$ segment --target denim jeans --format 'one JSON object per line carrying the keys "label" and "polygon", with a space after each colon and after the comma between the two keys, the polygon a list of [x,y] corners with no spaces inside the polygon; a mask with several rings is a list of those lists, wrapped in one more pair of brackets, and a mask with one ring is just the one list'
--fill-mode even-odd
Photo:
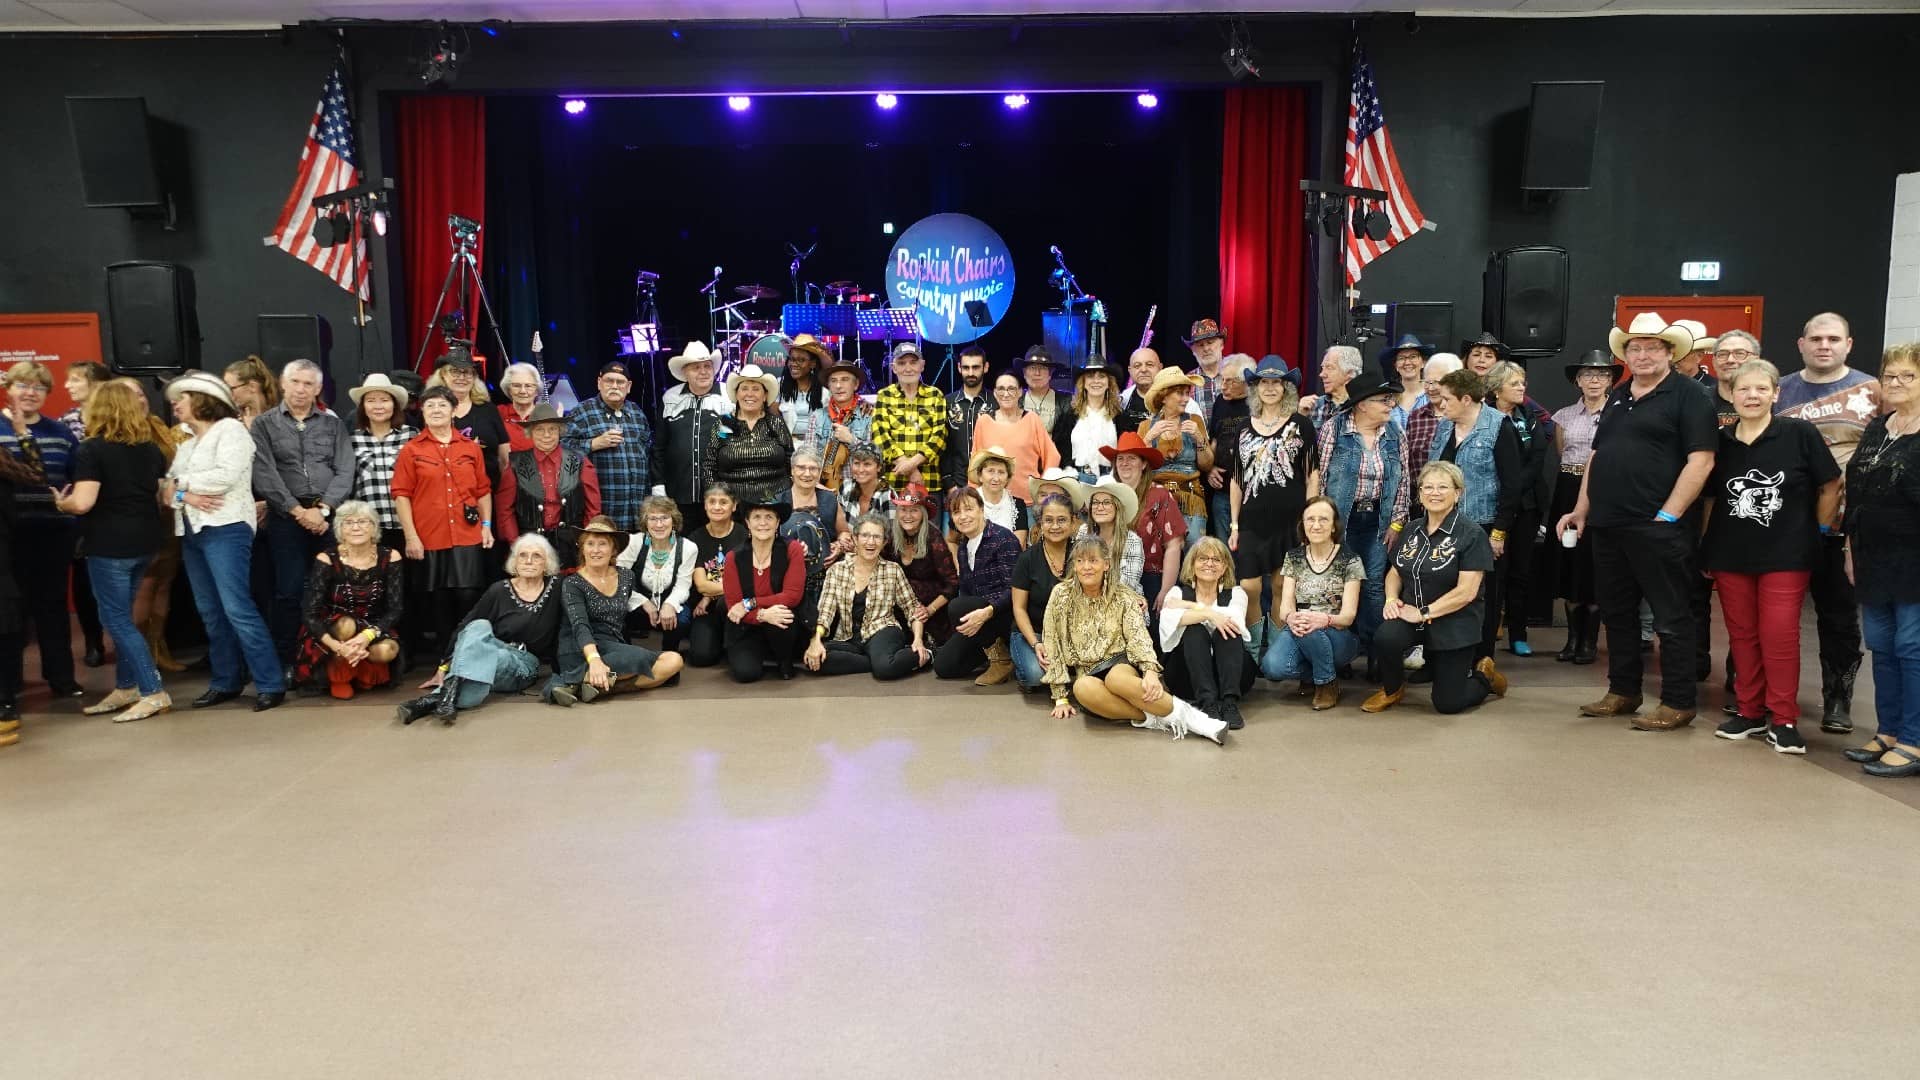
{"label": "denim jeans", "polygon": [[294,657],[302,620],[302,601],[306,582],[323,543],[322,538],[308,531],[287,515],[275,511],[268,513],[264,528],[271,568],[271,601],[266,612],[274,648],[282,663],[291,663]]}
{"label": "denim jeans", "polygon": [[254,530],[243,522],[189,532],[182,540],[182,555],[196,605],[208,636],[211,677],[208,689],[219,692],[236,692],[244,686],[249,671],[258,693],[282,693],[286,689],[284,673],[265,622],[250,597],[250,572]]}
{"label": "denim jeans", "polygon": [[1205,515],[1185,515],[1187,529],[1185,541],[1186,549],[1190,549],[1207,535],[1207,519]]}
{"label": "denim jeans", "polygon": [[86,557],[87,569],[102,626],[113,642],[116,661],[116,689],[137,688],[143,697],[161,692],[162,683],[146,641],[132,620],[132,601],[153,555],[149,554],[131,558]]}
{"label": "denim jeans", "polygon": [[1030,689],[1038,688],[1043,682],[1044,670],[1033,648],[1028,642],[1025,636],[1016,631],[1010,635],[1009,644],[1014,670],[1014,677],[1023,688]]}
{"label": "denim jeans", "polygon": [[508,694],[518,693],[534,683],[540,662],[529,651],[502,642],[494,636],[492,624],[486,619],[475,619],[459,631],[452,650],[448,674],[461,680],[456,699],[457,708],[464,710],[476,708],[493,692]]}
{"label": "denim jeans", "polygon": [[1353,629],[1362,650],[1370,648],[1372,637],[1381,624],[1384,601],[1384,579],[1389,563],[1384,544],[1385,525],[1378,510],[1350,513],[1346,523],[1344,544],[1361,559],[1366,577],[1362,584],[1361,599]]}
{"label": "denim jeans", "polygon": [[1218,490],[1209,489],[1209,531],[1211,535],[1224,541],[1228,540],[1231,521],[1230,498],[1229,492],[1225,486]]}
{"label": "denim jeans", "polygon": [[1335,627],[1316,630],[1303,637],[1297,637],[1282,625],[1276,625],[1269,628],[1267,646],[1261,661],[1261,673],[1271,681],[1304,680],[1316,686],[1336,682],[1336,670],[1341,666],[1350,663],[1360,654],[1359,638],[1351,631]]}
{"label": "denim jeans", "polygon": [[1861,608],[1865,644],[1872,658],[1878,733],[1890,736],[1907,745],[1920,745],[1920,604],[1901,604],[1865,602]]}

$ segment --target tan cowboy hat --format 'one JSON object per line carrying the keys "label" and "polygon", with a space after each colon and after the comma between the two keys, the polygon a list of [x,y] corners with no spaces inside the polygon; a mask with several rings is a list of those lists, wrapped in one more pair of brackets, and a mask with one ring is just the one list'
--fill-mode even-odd
{"label": "tan cowboy hat", "polygon": [[1137,516],[1139,509],[1138,495],[1130,486],[1108,477],[1086,489],[1086,502],[1089,507],[1093,495],[1104,494],[1111,496],[1118,502],[1121,513],[1118,524],[1121,529],[1130,528]]}
{"label": "tan cowboy hat", "polygon": [[618,528],[611,519],[603,515],[592,517],[584,526],[563,525],[558,529],[577,543],[589,535],[606,535],[613,545],[613,554],[616,558],[628,545],[632,538],[630,534]]}
{"label": "tan cowboy hat", "polygon": [[1693,338],[1687,327],[1667,323],[1658,313],[1646,312],[1634,316],[1625,330],[1615,327],[1610,333],[1609,342],[1612,355],[1623,358],[1623,351],[1626,344],[1631,338],[1656,338],[1667,342],[1672,350],[1672,356],[1676,359],[1686,356],[1693,349]]}
{"label": "tan cowboy hat", "polygon": [[1204,380],[1199,376],[1193,375],[1177,367],[1165,367],[1159,371],[1146,391],[1144,397],[1149,409],[1154,412],[1159,412],[1161,400],[1172,388],[1179,386],[1198,387]]}
{"label": "tan cowboy hat", "polygon": [[1087,496],[1087,486],[1078,479],[1078,472],[1056,466],[1029,478],[1028,503],[1036,504],[1040,501],[1039,488],[1050,483],[1061,487],[1067,494],[1076,512],[1084,508]]}
{"label": "tan cowboy hat", "polygon": [[1015,462],[1011,455],[1002,448],[995,446],[981,450],[973,454],[969,462],[968,473],[971,482],[976,482],[970,478],[977,478],[982,464],[991,461],[999,461],[1004,465],[1010,479],[1016,470]]}
{"label": "tan cowboy hat", "polygon": [[685,382],[684,370],[688,365],[705,362],[711,363],[718,359],[717,355],[709,351],[703,342],[691,341],[683,348],[682,352],[667,361],[667,368],[670,375],[675,381]]}
{"label": "tan cowboy hat", "polygon": [[[1717,337],[1709,336],[1705,326],[1701,321],[1686,319],[1679,319],[1674,321],[1673,325],[1687,329],[1693,339],[1691,352],[1712,352],[1717,344]],[[1676,357],[1683,355],[1676,352]]]}
{"label": "tan cowboy hat", "polygon": [[405,409],[410,399],[409,392],[403,387],[392,382],[388,375],[378,372],[367,375],[360,386],[349,389],[347,393],[357,408],[364,394],[370,391],[376,391],[386,393],[394,400],[396,411]]}
{"label": "tan cowboy hat", "polygon": [[552,404],[543,402],[535,405],[525,419],[516,421],[524,428],[529,428],[544,423],[567,424],[567,419],[555,409]]}
{"label": "tan cowboy hat", "polygon": [[779,381],[777,377],[765,371],[756,364],[747,364],[727,378],[725,385],[725,393],[729,402],[737,404],[736,388],[742,381],[757,381],[765,387],[769,405],[778,397]]}

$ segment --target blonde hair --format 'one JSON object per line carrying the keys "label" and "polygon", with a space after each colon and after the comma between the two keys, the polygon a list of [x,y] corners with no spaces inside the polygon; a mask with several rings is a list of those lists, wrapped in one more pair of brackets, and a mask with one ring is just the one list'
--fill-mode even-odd
{"label": "blonde hair", "polygon": [[10,386],[28,382],[36,383],[44,389],[50,391],[53,384],[52,376],[48,368],[36,361],[24,360],[12,365],[5,373],[5,384]]}
{"label": "blonde hair", "polygon": [[1179,574],[1179,581],[1190,588],[1196,587],[1195,564],[1201,553],[1209,553],[1219,558],[1224,563],[1220,588],[1225,592],[1233,587],[1234,560],[1231,551],[1225,542],[1216,537],[1209,535],[1203,537],[1189,549],[1183,558]]}
{"label": "blonde hair", "polygon": [[156,442],[150,407],[145,395],[117,381],[109,381],[95,387],[82,411],[87,436],[118,444],[137,445]]}
{"label": "blonde hair", "polygon": [[1769,361],[1756,357],[1741,364],[1733,370],[1728,381],[1730,387],[1737,386],[1739,382],[1749,374],[1760,374],[1768,380],[1770,386],[1777,389],[1780,382],[1780,373],[1777,367]]}
{"label": "blonde hair", "polygon": [[[1126,515],[1126,508],[1116,496],[1106,491],[1089,490],[1086,506],[1085,536],[1087,540],[1097,542],[1102,548],[1111,565],[1116,568],[1121,564],[1125,553],[1127,538],[1132,535],[1132,521]],[[1104,497],[1114,504],[1114,528],[1111,538],[1102,538],[1092,517],[1092,502],[1095,497]]]}
{"label": "blonde hair", "polygon": [[1524,380],[1526,376],[1526,370],[1512,361],[1500,361],[1491,368],[1483,378],[1485,400],[1492,402],[1509,384],[1517,379]]}
{"label": "blonde hair", "polygon": [[252,383],[259,391],[262,399],[260,411],[264,412],[278,405],[282,399],[277,378],[258,355],[249,355],[243,359],[229,364],[222,373],[244,383]]}
{"label": "blonde hair", "polygon": [[[468,393],[469,402],[474,405],[486,405],[491,403],[491,396],[484,381],[474,368],[474,379]],[[446,382],[444,375],[450,365],[443,365],[433,372],[425,382],[424,388],[445,387],[451,392],[451,388]],[[454,392],[457,400],[458,393]]]}
{"label": "blonde hair", "polygon": [[1437,473],[1446,477],[1450,482],[1456,492],[1465,492],[1466,483],[1463,471],[1454,462],[1440,461],[1430,461],[1421,470],[1416,479],[1416,488],[1424,485],[1428,475],[1432,473]]}
{"label": "blonde hair", "polygon": [[1891,364],[1902,364],[1920,373],[1920,342],[1909,342],[1890,346],[1885,349],[1881,363],[1881,373],[1884,374],[1886,367]]}

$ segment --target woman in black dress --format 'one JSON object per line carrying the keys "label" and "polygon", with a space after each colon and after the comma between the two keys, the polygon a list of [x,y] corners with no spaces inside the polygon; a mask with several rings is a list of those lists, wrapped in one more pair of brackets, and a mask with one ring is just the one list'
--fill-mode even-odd
{"label": "woman in black dress", "polygon": [[392,678],[390,666],[400,654],[396,631],[403,612],[403,561],[401,553],[378,543],[379,520],[371,504],[357,500],[343,503],[332,516],[337,547],[317,554],[306,585],[302,629],[296,645],[294,669],[296,683],[325,679],[334,698],[351,699],[355,691],[387,684]]}
{"label": "woman in black dress", "polygon": [[684,664],[679,653],[671,651],[657,653],[625,642],[625,622],[634,586],[633,572],[616,565],[615,558],[632,538],[605,516],[597,516],[575,531],[581,564],[562,584],[563,619],[555,671],[542,696],[553,705],[570,706],[576,701],[591,702],[607,694],[656,688],[678,674]]}
{"label": "woman in black dress", "polygon": [[1265,582],[1280,570],[1299,523],[1317,467],[1316,443],[1310,423],[1298,413],[1290,389],[1293,376],[1280,356],[1268,355],[1250,374],[1254,389],[1249,418],[1234,438],[1227,440],[1229,485],[1229,520],[1226,540],[1235,555],[1234,571],[1251,604],[1260,611]]}
{"label": "woman in black dress", "polygon": [[689,615],[686,661],[692,667],[710,667],[718,663],[724,654],[727,625],[724,574],[727,560],[747,542],[747,529],[735,519],[736,503],[727,486],[715,483],[705,490],[702,506],[706,519],[704,525],[691,529],[687,536],[694,544],[697,559],[692,578],[692,605]]}

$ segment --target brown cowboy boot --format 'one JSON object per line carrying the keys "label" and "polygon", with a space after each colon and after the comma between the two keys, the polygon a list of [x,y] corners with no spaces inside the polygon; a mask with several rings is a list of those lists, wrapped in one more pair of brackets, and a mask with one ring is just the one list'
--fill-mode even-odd
{"label": "brown cowboy boot", "polygon": [[1013,676],[1014,668],[1006,638],[1000,638],[986,648],[988,667],[975,681],[975,685],[984,687],[1002,684]]}
{"label": "brown cowboy boot", "polygon": [[1646,731],[1671,731],[1691,724],[1696,715],[1694,711],[1676,709],[1663,703],[1646,716],[1634,716],[1630,723],[1633,728]]}
{"label": "brown cowboy boot", "polygon": [[1625,716],[1635,714],[1643,702],[1643,698],[1637,695],[1630,697],[1609,692],[1600,700],[1580,707],[1579,711],[1582,716],[1599,717]]}

